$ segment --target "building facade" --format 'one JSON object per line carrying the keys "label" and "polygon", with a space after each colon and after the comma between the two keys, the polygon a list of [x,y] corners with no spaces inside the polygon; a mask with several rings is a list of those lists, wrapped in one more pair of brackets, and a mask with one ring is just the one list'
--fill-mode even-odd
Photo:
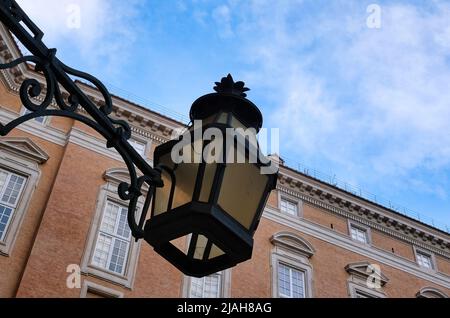
{"label": "building facade", "polygon": [[[24,124],[5,137],[0,137],[0,297],[293,297],[447,297],[450,293],[450,235],[444,232],[281,165],[277,189],[270,196],[256,235],[252,259],[233,268],[201,279],[186,277],[153,251],[148,244],[132,240],[126,219],[126,207],[117,194],[117,185],[128,178],[127,171],[118,153],[105,147],[105,140],[94,131],[81,123],[65,118],[36,118]],[[112,117],[129,121],[133,132],[131,143],[151,164],[154,147],[169,140],[173,130],[182,127],[182,123],[115,96]],[[21,104],[18,91],[23,80],[30,77],[44,82],[42,77],[25,64],[0,73],[0,122],[4,124],[27,112]],[[21,55],[11,35],[0,24],[0,62],[11,61]],[[101,95],[90,86],[79,83],[88,96],[100,105]]]}

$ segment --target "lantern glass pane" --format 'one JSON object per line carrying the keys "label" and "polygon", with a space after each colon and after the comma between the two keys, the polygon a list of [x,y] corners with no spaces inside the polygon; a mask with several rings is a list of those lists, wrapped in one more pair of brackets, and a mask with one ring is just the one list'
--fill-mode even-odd
{"label": "lantern glass pane", "polygon": [[208,202],[213,185],[213,183],[217,168],[217,164],[213,163],[209,164],[206,164],[200,193],[199,200],[201,202]]}
{"label": "lantern glass pane", "polygon": [[187,203],[192,201],[199,165],[198,163],[183,163],[178,165],[177,165],[174,171],[176,179],[176,185],[174,197],[172,207],[172,209],[179,207]]}
{"label": "lantern glass pane", "polygon": [[204,254],[205,250],[208,240],[205,236],[201,235],[198,235],[198,240],[197,238],[196,246],[194,252],[194,259],[199,259],[199,260],[203,259]]}
{"label": "lantern glass pane", "polygon": [[[170,176],[167,172],[163,170],[161,177],[164,183],[164,187],[156,188],[154,200],[154,215],[158,215],[164,213],[168,211],[168,204],[171,186],[172,182]],[[171,155],[172,154],[168,153],[160,157],[159,163],[171,168],[173,167],[173,163],[171,159]]]}
{"label": "lantern glass pane", "polygon": [[186,255],[187,255],[187,246],[186,246],[189,241],[189,239],[192,234],[189,234],[182,237],[180,237],[170,241],[171,244],[182,252]]}
{"label": "lantern glass pane", "polygon": [[231,126],[234,128],[241,128],[246,129],[247,127],[238,119],[234,116],[232,116],[231,122]]}
{"label": "lantern glass pane", "polygon": [[213,259],[214,258],[222,255],[225,254],[221,249],[214,244],[213,244],[210,252],[209,259]]}
{"label": "lantern glass pane", "polygon": [[268,176],[260,173],[260,168],[253,164],[244,164],[234,163],[226,166],[219,196],[218,203],[225,211],[247,229],[250,229],[256,213],[263,196],[268,180]]}
{"label": "lantern glass pane", "polygon": [[226,113],[222,112],[219,116],[217,122],[217,123],[226,124],[228,121],[228,117],[229,113]]}
{"label": "lantern glass pane", "polygon": [[202,124],[203,126],[215,122],[215,121],[217,117],[217,113],[215,114],[214,114],[202,120]]}

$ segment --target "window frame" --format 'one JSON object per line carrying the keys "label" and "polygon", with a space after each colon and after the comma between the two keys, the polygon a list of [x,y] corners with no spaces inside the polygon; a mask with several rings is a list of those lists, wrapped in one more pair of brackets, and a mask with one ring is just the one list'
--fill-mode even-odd
{"label": "window frame", "polygon": [[[299,218],[303,217],[303,201],[300,199],[287,194],[280,191],[276,191],[278,192],[278,208],[280,212],[284,215],[287,215],[292,217]],[[296,214],[294,215],[282,210],[281,205],[282,201],[286,201],[291,204],[296,206]]]}
{"label": "window frame", "polygon": [[[0,173],[4,172],[6,175],[5,183],[3,185],[4,189],[0,188],[0,205],[11,210],[10,215],[5,226],[3,234],[0,234],[0,242],[4,242],[4,238],[7,236],[10,224],[14,218],[14,216],[22,198],[23,193],[25,188],[27,184],[28,178],[20,174],[12,172],[9,170],[5,169],[0,166]],[[23,182],[20,187],[18,192],[18,196],[13,204],[3,201],[3,197],[8,186],[11,181],[12,176],[15,176],[19,178],[22,178]]]}
{"label": "window frame", "polygon": [[[222,298],[230,298],[231,296],[231,279],[232,269],[227,269],[223,271],[222,271],[212,274],[213,275],[220,275],[219,282],[219,299]],[[191,285],[193,277],[185,275],[184,275],[181,294],[183,298],[191,298]]]}
{"label": "window frame", "polygon": [[279,273],[280,267],[280,265],[287,267],[289,269],[290,277],[290,282],[289,280],[291,294],[293,293],[293,279],[292,275],[293,271],[296,271],[302,273],[303,277],[303,293],[304,297],[301,298],[306,298],[306,278],[307,274],[305,270],[301,270],[296,267],[293,266],[282,261],[277,262],[277,276],[278,282],[277,280],[278,298],[279,298],[300,299],[297,297],[293,297],[292,295],[287,296],[289,295],[282,294],[282,293],[279,288],[280,283],[279,279],[280,279]]}
{"label": "window frame", "polygon": [[202,297],[197,297],[200,298],[206,298],[204,294],[205,294],[206,279],[207,277],[216,276],[218,279],[218,284],[217,297],[214,298],[222,298],[223,290],[222,286],[223,284],[223,272],[219,272],[200,278],[190,277],[190,283],[188,295],[188,298],[198,298],[192,296],[192,284],[194,279],[201,279],[203,284],[202,289]]}
{"label": "window frame", "polygon": [[279,281],[278,272],[280,263],[299,271],[304,272],[304,298],[312,298],[314,294],[313,291],[313,268],[309,261],[309,257],[305,254],[300,251],[298,252],[282,246],[275,243],[275,246],[271,254],[272,290],[272,298],[280,298],[279,287]]}
{"label": "window frame", "polygon": [[[123,274],[120,274],[104,268],[92,264],[93,255],[94,255],[99,232],[106,205],[108,201],[122,205],[126,205],[119,197],[117,193],[118,180],[110,180],[100,188],[95,211],[92,218],[91,225],[87,239],[86,244],[81,263],[81,272],[87,275],[91,275],[96,277],[122,286],[131,289],[133,288],[139,256],[140,248],[142,240],[136,242],[131,237],[128,249],[128,255],[127,260],[124,265]],[[143,205],[143,196],[138,200],[137,209],[139,212]]]}
{"label": "window frame", "polygon": [[[413,247],[414,253],[414,258],[416,263],[419,268],[428,271],[436,272],[438,271],[437,264],[434,253],[430,251],[418,247],[414,245]],[[431,266],[431,268],[423,267],[425,266],[420,265],[418,256],[420,255],[424,256],[428,256],[430,260]]]}
{"label": "window frame", "polygon": [[[9,221],[6,232],[0,242],[0,256],[10,257],[12,252],[23,222],[30,206],[32,199],[41,175],[40,165],[48,160],[48,155],[29,138],[17,137],[3,137],[0,141],[0,168],[7,171],[21,176],[26,178],[20,197],[16,205],[15,211]],[[22,148],[22,145],[26,145],[26,147]]]}
{"label": "window frame", "polygon": [[[112,273],[121,276],[125,275],[127,262],[130,256],[130,251],[132,238],[131,231],[128,238],[122,237],[116,233],[120,223],[116,220],[114,228],[114,233],[109,233],[101,229],[105,216],[106,211],[108,204],[111,204],[119,207],[119,209],[123,209],[127,210],[127,207],[122,203],[116,202],[116,200],[112,200],[107,198],[105,204],[104,209],[101,214],[100,219],[97,235],[94,241],[92,256],[90,260],[90,264],[101,269]],[[93,260],[101,234],[108,236],[112,238],[111,243],[111,251],[108,253],[108,257],[106,261],[106,268],[93,264]],[[111,264],[111,260],[113,255],[112,251],[114,250],[116,240],[125,241],[127,240],[127,245],[125,254],[126,256],[126,262],[122,266],[124,267],[120,273],[109,269]],[[125,224],[128,225],[128,223]]]}
{"label": "window frame", "polygon": [[[361,244],[368,245],[372,245],[372,236],[371,229],[370,227],[354,221],[350,220],[348,220],[348,234],[350,239],[355,242]],[[354,228],[357,230],[365,232],[366,242],[362,242],[358,240],[353,238],[352,233],[352,229]]]}
{"label": "window frame", "polygon": [[138,152],[141,155],[147,160],[148,160],[149,148],[150,148],[149,145],[150,144],[152,143],[145,140],[134,135],[129,139],[129,141],[130,145],[137,151],[135,147],[133,146],[133,142],[135,143],[142,144],[144,147],[143,152],[142,154]]}

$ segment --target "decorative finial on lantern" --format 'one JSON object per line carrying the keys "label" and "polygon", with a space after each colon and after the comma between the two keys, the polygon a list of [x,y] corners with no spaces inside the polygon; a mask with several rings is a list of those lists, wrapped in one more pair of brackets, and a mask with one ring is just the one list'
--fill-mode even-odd
{"label": "decorative finial on lantern", "polygon": [[242,81],[234,82],[233,78],[230,73],[228,76],[221,79],[221,82],[216,82],[216,87],[215,85],[214,90],[218,93],[225,93],[234,94],[245,98],[248,95],[244,92],[250,91],[250,89],[246,87],[245,88],[245,83]]}

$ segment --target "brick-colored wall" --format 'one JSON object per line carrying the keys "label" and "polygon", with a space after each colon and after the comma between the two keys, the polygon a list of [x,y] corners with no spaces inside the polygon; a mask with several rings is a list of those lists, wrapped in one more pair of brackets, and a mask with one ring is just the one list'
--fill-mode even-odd
{"label": "brick-colored wall", "polygon": [[398,255],[413,261],[415,260],[414,253],[412,245],[398,240],[391,237],[376,230],[372,229],[371,233],[372,245],[392,253],[392,248],[394,254]]}
{"label": "brick-colored wall", "polygon": [[348,234],[348,224],[347,219],[337,215],[333,214],[330,212],[323,209],[317,208],[312,206],[307,203],[303,203],[303,217],[308,220],[316,223],[330,229],[332,225],[335,231],[345,234]]}

